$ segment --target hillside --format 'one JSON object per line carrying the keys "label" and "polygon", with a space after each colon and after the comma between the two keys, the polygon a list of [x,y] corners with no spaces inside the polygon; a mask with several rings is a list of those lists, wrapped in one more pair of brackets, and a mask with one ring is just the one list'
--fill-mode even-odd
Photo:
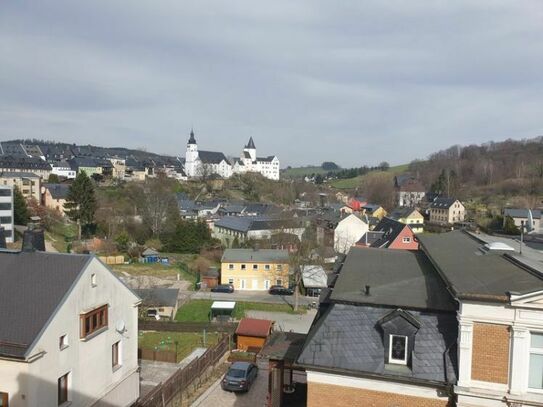
{"label": "hillside", "polygon": [[396,175],[406,172],[408,170],[409,164],[404,164],[396,166],[390,167],[388,171],[374,171],[370,173],[351,178],[342,179],[338,179],[333,181],[329,183],[330,186],[337,189],[354,189],[358,187],[363,184],[365,179],[371,174],[372,175],[380,174],[384,175],[388,175],[392,178]]}

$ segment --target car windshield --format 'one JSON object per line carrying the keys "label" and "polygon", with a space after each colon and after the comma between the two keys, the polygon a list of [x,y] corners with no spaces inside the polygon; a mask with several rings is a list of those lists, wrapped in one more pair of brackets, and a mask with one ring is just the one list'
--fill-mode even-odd
{"label": "car windshield", "polygon": [[230,369],[228,372],[227,376],[231,377],[240,378],[245,377],[245,371],[240,369]]}

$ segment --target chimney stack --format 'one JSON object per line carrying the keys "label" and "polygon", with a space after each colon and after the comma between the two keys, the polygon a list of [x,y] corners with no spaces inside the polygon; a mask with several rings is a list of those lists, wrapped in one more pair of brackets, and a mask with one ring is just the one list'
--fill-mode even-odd
{"label": "chimney stack", "polygon": [[44,231],[41,229],[32,229],[28,228],[30,229],[25,230],[23,235],[23,239],[22,250],[24,252],[45,251],[45,244]]}

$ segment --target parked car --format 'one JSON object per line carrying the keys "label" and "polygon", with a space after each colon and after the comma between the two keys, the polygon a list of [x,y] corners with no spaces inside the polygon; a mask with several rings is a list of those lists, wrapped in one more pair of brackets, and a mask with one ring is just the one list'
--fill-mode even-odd
{"label": "parked car", "polygon": [[210,290],[213,292],[219,292],[228,293],[232,293],[234,292],[234,288],[232,285],[228,284],[220,284],[222,285],[218,285]]}
{"label": "parked car", "polygon": [[233,391],[248,391],[258,375],[258,368],[255,364],[247,362],[235,362],[230,366],[221,383],[222,390]]}
{"label": "parked car", "polygon": [[276,295],[293,295],[293,293],[294,293],[292,289],[283,287],[284,286],[277,285],[273,285],[275,286],[271,286],[269,290],[269,294]]}

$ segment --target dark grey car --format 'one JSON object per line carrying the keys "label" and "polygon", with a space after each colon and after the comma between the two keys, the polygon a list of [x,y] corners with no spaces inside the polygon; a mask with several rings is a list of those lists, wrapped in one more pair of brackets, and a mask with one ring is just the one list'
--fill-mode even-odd
{"label": "dark grey car", "polygon": [[255,364],[247,362],[234,362],[225,375],[221,383],[222,390],[233,391],[248,391],[258,375],[258,368]]}

